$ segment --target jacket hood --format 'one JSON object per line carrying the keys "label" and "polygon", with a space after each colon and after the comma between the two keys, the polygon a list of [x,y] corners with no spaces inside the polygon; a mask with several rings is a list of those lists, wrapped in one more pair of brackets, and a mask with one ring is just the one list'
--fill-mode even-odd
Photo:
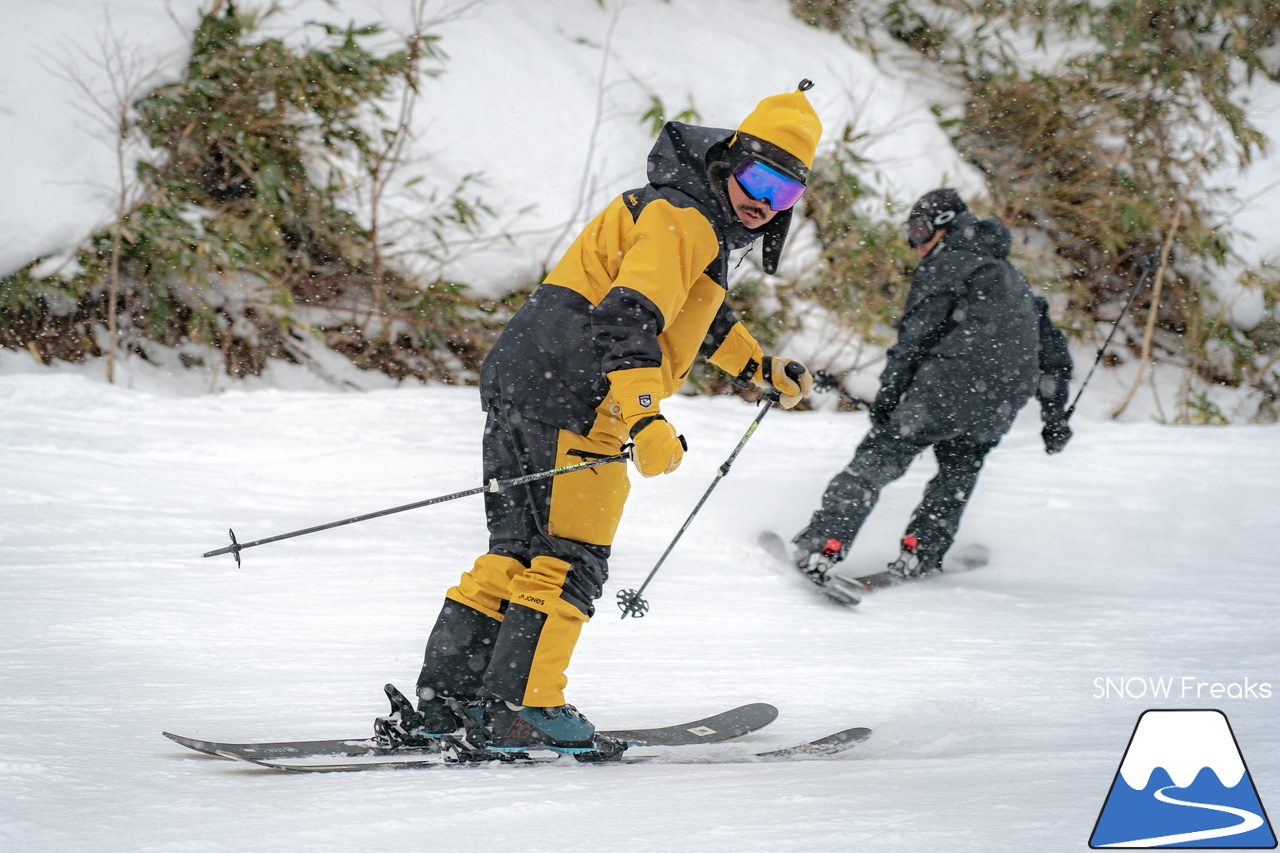
{"label": "jacket hood", "polygon": [[693,126],[669,121],[662,129],[648,157],[647,178],[655,188],[674,190],[692,199],[708,216],[726,251],[744,247],[759,239],[763,239],[763,266],[767,274],[774,274],[791,222],[791,210],[781,211],[767,225],[755,230],[746,228],[732,211],[727,192],[727,182],[743,153],[729,151],[728,143],[735,134],[734,130]]}
{"label": "jacket hood", "polygon": [[997,220],[978,220],[973,214],[966,210],[956,217],[941,242],[944,248],[970,252],[1003,260],[1007,259],[1011,244],[1011,234],[1007,227]]}

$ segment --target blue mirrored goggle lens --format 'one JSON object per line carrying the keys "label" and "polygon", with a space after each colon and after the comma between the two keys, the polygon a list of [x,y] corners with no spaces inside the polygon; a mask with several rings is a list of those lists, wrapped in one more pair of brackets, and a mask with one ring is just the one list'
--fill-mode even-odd
{"label": "blue mirrored goggle lens", "polygon": [[734,176],[744,191],[754,200],[766,200],[772,210],[779,211],[791,208],[799,199],[805,191],[805,185],[754,159],[747,159],[734,171]]}

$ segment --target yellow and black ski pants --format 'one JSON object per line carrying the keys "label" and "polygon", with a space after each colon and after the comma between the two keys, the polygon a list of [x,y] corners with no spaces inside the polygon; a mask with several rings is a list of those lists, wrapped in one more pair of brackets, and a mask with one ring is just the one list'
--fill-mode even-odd
{"label": "yellow and black ski pants", "polygon": [[[537,707],[565,705],[566,671],[583,623],[589,620],[608,576],[608,556],[629,490],[626,462],[618,462],[547,478],[484,495],[490,547],[449,591],[428,643],[418,685],[419,694],[474,698],[485,692],[512,702]],[[624,423],[609,413],[607,400],[587,436],[522,417],[510,407],[490,404],[483,443],[485,481],[504,480],[619,453],[627,438]]]}

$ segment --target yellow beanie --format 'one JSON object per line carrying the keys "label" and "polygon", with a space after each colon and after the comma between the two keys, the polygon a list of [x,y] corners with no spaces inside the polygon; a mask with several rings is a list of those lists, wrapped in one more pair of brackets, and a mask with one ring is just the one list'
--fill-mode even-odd
{"label": "yellow beanie", "polygon": [[738,128],[738,132],[748,134],[778,146],[804,164],[806,169],[812,168],[815,152],[822,133],[822,124],[804,92],[813,86],[809,80],[803,80],[794,92],[764,98]]}

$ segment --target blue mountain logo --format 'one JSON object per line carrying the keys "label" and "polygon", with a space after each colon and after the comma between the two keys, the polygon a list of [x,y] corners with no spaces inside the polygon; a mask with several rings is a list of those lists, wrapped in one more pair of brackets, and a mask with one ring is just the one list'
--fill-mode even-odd
{"label": "blue mountain logo", "polygon": [[1091,836],[1090,847],[1144,849],[1172,847],[1206,849],[1274,849],[1278,844],[1226,716],[1218,710],[1149,710],[1141,714]]}

